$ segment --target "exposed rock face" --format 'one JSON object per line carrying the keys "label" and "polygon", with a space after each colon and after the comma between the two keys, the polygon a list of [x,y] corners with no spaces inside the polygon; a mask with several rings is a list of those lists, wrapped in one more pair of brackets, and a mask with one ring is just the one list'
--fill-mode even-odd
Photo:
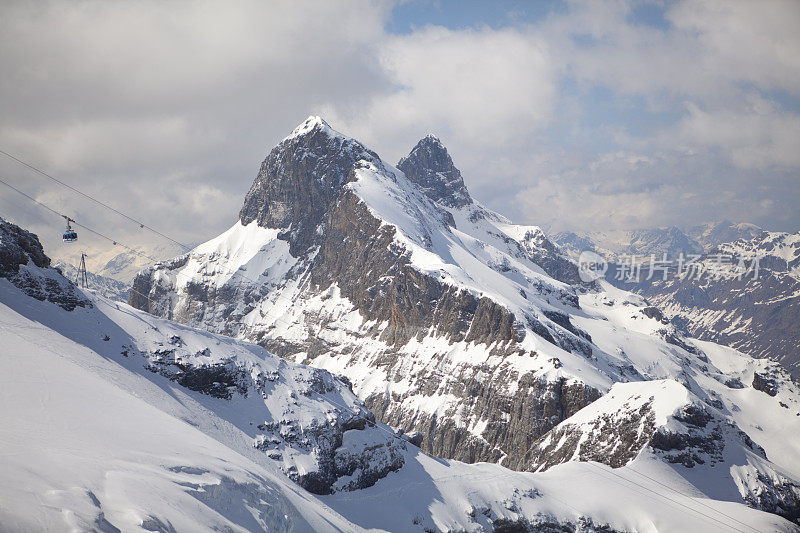
{"label": "exposed rock face", "polygon": [[[654,435],[654,416],[651,409],[651,401],[634,408],[627,408],[615,413],[604,414],[595,420],[588,432],[576,426],[563,424],[538,440],[527,457],[531,462],[531,469],[542,472],[553,466],[572,460],[601,462],[615,468],[623,466],[635,458]],[[589,437],[583,438],[587,432]]]}
{"label": "exposed rock face", "polygon": [[752,385],[754,389],[759,390],[773,397],[777,395],[778,388],[777,385],[776,380],[770,378],[755,371],[754,375]]}
{"label": "exposed rock face", "polygon": [[541,471],[569,461],[594,461],[616,468],[623,467],[645,452],[687,469],[703,468],[705,478],[719,477],[716,485],[733,484],[738,490],[743,501],[752,507],[777,514],[795,522],[800,514],[800,483],[776,471],[764,451],[722,411],[723,405],[712,401],[716,406],[701,402],[675,381],[618,384],[602,399],[560,424],[535,442],[528,457],[532,470]]}
{"label": "exposed rock face", "polygon": [[27,265],[30,260],[38,268],[48,268],[51,260],[45,255],[41,244],[37,236],[0,218],[0,275],[9,278],[17,274],[21,265]]}
{"label": "exposed rock face", "polygon": [[449,154],[438,138],[432,135],[428,135],[420,141],[412,150],[409,155],[400,160],[397,167],[431,199],[448,207],[462,207],[473,202],[467,190],[460,172],[455,166]]}
{"label": "exposed rock face", "polygon": [[376,394],[367,398],[365,404],[382,420],[401,429],[420,431],[423,436],[421,448],[432,455],[468,462],[486,461],[499,462],[510,469],[525,470],[529,465],[524,457],[533,441],[559,421],[567,418],[599,397],[596,390],[581,384],[569,384],[564,381],[550,382],[526,375],[518,379],[519,387],[514,395],[506,393],[504,383],[513,378],[503,371],[487,383],[464,375],[464,382],[450,383],[430,375],[427,380],[431,389],[456,396],[464,409],[474,413],[477,418],[490,421],[478,438],[466,428],[457,426],[451,418],[416,412],[411,418],[405,408],[384,395]]}
{"label": "exposed rock face", "polygon": [[394,230],[371,216],[365,205],[351,192],[346,192],[327,218],[324,232],[326,237],[310,272],[310,282],[320,290],[327,290],[336,282],[344,297],[348,298],[363,315],[388,324],[381,334],[380,339],[391,345],[401,345],[436,326],[438,332],[453,342],[462,341],[480,343],[504,342],[515,339],[514,316],[509,311],[488,298],[480,298],[421,273],[410,265],[406,252],[393,244]]}
{"label": "exposed rock face", "polygon": [[272,150],[262,165],[256,179],[246,197],[239,218],[244,226],[255,220],[261,227],[280,228],[290,228],[284,237],[290,244],[290,252],[295,256],[302,254],[316,241],[315,236],[316,231],[332,204],[342,193],[344,184],[355,179],[353,168],[356,162],[361,161],[381,164],[378,156],[356,141],[336,133],[320,117],[311,117],[282,142],[279,149]]}
{"label": "exposed rock face", "polygon": [[551,241],[539,227],[533,226],[517,226],[517,231],[512,240],[520,245],[524,254],[529,256],[549,275],[555,279],[570,284],[579,284],[580,280],[576,264],[555,244]]}
{"label": "exposed rock face", "polygon": [[57,271],[50,267],[50,259],[45,254],[37,236],[0,218],[0,278],[5,278],[28,295],[42,301],[46,300],[70,311],[78,307],[92,306],[91,304],[76,291],[74,286]]}

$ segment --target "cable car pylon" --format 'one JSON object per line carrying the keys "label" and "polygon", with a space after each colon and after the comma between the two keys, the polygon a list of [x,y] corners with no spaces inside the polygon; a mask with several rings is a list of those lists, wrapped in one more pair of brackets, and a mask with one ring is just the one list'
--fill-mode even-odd
{"label": "cable car pylon", "polygon": [[88,280],[85,262],[86,253],[81,252],[80,264],[78,269],[76,282],[84,289],[88,287]]}

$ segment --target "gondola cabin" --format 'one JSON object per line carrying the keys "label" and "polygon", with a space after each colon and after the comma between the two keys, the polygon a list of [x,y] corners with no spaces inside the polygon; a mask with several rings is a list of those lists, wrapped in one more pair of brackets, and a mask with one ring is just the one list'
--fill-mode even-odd
{"label": "gondola cabin", "polygon": [[72,222],[71,218],[65,217],[67,223],[66,228],[62,236],[63,242],[75,242],[78,238],[77,232],[72,229],[70,222]]}

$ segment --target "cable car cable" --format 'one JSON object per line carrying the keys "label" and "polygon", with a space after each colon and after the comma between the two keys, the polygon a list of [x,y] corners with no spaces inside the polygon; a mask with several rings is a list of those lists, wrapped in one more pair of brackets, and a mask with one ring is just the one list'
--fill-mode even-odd
{"label": "cable car cable", "polygon": [[82,191],[60,180],[38,168],[22,160],[7,152],[0,150],[0,154],[4,155],[9,158],[41,175],[98,204],[126,219],[138,225],[141,229],[146,229],[178,245],[187,250],[191,250],[191,247],[176,240],[138,220],[128,215]]}

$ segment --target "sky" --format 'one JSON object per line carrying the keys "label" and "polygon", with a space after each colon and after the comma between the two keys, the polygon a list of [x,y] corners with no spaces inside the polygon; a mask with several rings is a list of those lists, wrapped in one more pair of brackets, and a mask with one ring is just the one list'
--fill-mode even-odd
{"label": "sky", "polygon": [[[436,134],[446,145],[474,198],[518,223],[541,225],[549,231],[591,231],[691,225],[724,219],[755,223],[775,231],[800,230],[800,2],[790,1],[536,1],[412,0],[393,2],[203,2],[5,2],[0,21],[0,149],[9,152],[186,244],[203,242],[231,226],[266,153],[310,114],[321,115],[337,130],[355,137],[393,164],[427,134]],[[133,247],[164,243],[150,233],[2,157],[0,177],[56,209]],[[60,243],[61,221],[0,185],[0,215],[36,231],[54,255],[76,252]],[[80,246],[96,258],[108,253],[108,244],[82,233]]]}

